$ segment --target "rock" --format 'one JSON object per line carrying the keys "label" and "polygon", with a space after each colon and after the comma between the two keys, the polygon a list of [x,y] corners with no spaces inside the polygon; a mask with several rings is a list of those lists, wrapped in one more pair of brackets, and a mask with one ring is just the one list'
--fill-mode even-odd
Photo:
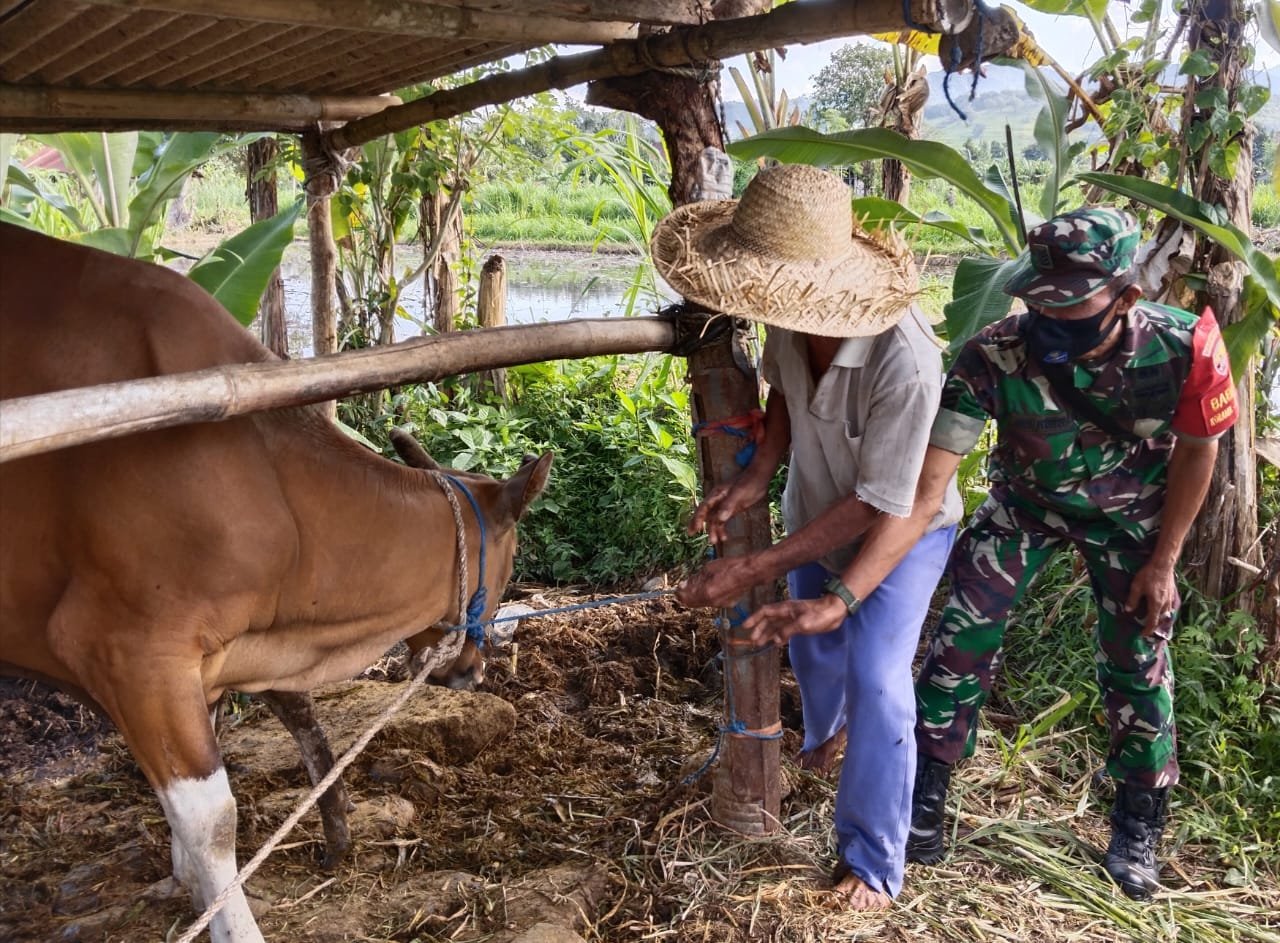
{"label": "rock", "polygon": [[413,824],[417,810],[412,802],[397,796],[387,796],[368,801],[356,802],[354,811],[350,814],[349,819],[352,835],[364,838],[390,839],[407,831]]}

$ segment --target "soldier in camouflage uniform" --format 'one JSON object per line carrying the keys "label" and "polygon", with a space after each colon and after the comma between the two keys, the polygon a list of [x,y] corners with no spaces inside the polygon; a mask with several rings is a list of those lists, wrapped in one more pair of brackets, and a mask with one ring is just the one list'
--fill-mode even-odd
{"label": "soldier in camouflage uniform", "polygon": [[[1183,542],[1207,490],[1220,436],[1236,419],[1237,408],[1226,353],[1211,311],[1201,316],[1141,301],[1141,291],[1129,278],[1140,235],[1132,219],[1117,210],[1093,207],[1061,215],[1028,232],[1028,254],[1005,290],[1026,302],[1029,311],[990,325],[967,343],[948,374],[909,516],[879,518],[841,579],[864,599],[914,544],[942,503],[948,482],[991,418],[997,422],[998,442],[990,460],[991,495],[958,541],[951,562],[952,594],[917,680],[917,761],[906,859],[934,863],[944,856],[945,800],[953,764],[974,751],[977,716],[999,667],[1006,618],[1040,567],[1056,550],[1076,547],[1085,561],[1100,614],[1094,638],[1097,677],[1112,730],[1107,766],[1117,785],[1105,870],[1131,898],[1146,899],[1158,885],[1157,846],[1164,825],[1167,793],[1178,777],[1172,698],[1173,675],[1167,646],[1179,603],[1173,573]],[[745,622],[754,644],[779,643],[822,622],[821,602],[796,600],[761,608]],[[836,523],[853,512],[836,505],[825,516]],[[820,551],[835,540],[835,527],[815,544]]]}
{"label": "soldier in camouflage uniform", "polygon": [[1028,314],[1008,316],[968,341],[948,374],[930,444],[956,461],[976,445],[989,418],[997,422],[998,441],[990,459],[991,493],[958,542],[951,564],[952,594],[917,680],[917,772],[908,860],[933,864],[944,855],[944,807],[951,766],[974,751],[978,714],[1000,665],[1006,618],[1043,564],[1058,550],[1075,547],[1084,560],[1099,613],[1094,637],[1097,679],[1111,727],[1107,770],[1118,785],[1105,869],[1129,896],[1144,900],[1159,883],[1155,852],[1165,817],[1168,788],[1178,781],[1172,671],[1168,643],[1179,603],[1172,574],[1183,540],[1206,492],[1219,437],[1236,419],[1234,389],[1217,324],[1209,310],[1201,316],[1141,301],[1141,291],[1127,279],[1140,238],[1135,224],[1120,211],[1094,207],[1057,216],[1029,233],[1027,261],[1004,290],[1026,302]]}

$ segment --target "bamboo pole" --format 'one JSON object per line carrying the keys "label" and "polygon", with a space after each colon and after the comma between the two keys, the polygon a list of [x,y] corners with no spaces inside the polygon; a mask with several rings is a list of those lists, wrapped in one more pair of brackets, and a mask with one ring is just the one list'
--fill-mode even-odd
{"label": "bamboo pole", "polygon": [[91,127],[139,126],[146,122],[197,124],[203,127],[229,126],[298,131],[318,121],[344,120],[368,115],[400,102],[393,96],[321,96],[139,90],[95,90],[0,84],[0,121],[17,121],[27,126],[41,122],[80,122]]}
{"label": "bamboo pole", "polygon": [[127,381],[4,400],[0,413],[0,462],[120,436],[184,424],[218,421],[262,410],[309,404],[406,383],[424,382],[475,371],[552,360],[669,350],[675,342],[675,326],[669,318],[650,317],[584,319],[461,332],[393,345],[288,362],[274,361],[220,366],[195,372]]}
{"label": "bamboo pole", "polygon": [[[585,82],[655,70],[678,68],[779,45],[804,44],[841,36],[898,31],[905,25],[903,0],[814,0],[804,3],[790,3],[761,15],[711,22],[700,26],[679,28],[635,40],[616,42],[602,49],[570,56],[558,56],[530,68],[494,75],[455,89],[438,91],[430,96],[339,127],[328,134],[330,146],[339,151],[415,126],[550,89],[561,89]],[[950,33],[964,28],[974,14],[971,0],[906,0],[912,19],[923,27]]]}
{"label": "bamboo pole", "polygon": [[634,17],[627,16],[618,21],[595,22],[541,15],[524,11],[519,15],[489,13],[417,0],[79,0],[87,5],[121,7],[136,11],[158,11],[326,29],[350,29],[399,35],[412,34],[435,38],[470,38],[499,41],[519,41],[535,45],[549,42],[595,44],[635,36]]}

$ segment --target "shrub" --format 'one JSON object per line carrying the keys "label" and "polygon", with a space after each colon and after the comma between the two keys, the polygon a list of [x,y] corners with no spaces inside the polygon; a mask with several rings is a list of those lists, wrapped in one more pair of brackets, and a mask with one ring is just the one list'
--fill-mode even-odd
{"label": "shrub", "polygon": [[613,584],[698,560],[703,540],[685,535],[683,526],[696,497],[696,473],[686,390],[672,379],[674,357],[644,358],[605,358],[560,364],[537,364],[510,369],[511,404],[497,404],[460,382],[405,388],[391,403],[391,410],[360,429],[381,445],[392,422],[408,418],[426,449],[443,465],[506,476],[518,468],[523,453],[555,452],[551,483],[521,524],[515,578],[562,583]]}

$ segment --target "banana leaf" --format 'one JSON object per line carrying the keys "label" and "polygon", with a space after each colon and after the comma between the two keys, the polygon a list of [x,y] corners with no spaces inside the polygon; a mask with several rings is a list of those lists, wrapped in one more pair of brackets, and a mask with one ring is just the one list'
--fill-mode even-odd
{"label": "banana leaf", "polygon": [[214,248],[192,267],[187,275],[212,295],[245,326],[249,325],[257,315],[259,303],[273,272],[279,265],[285,250],[292,241],[296,222],[305,203],[301,199],[271,218],[257,222]]}
{"label": "banana leaf", "polygon": [[948,355],[953,356],[958,353],[965,342],[984,327],[1008,314],[1013,300],[1011,296],[1004,294],[1003,289],[1018,267],[1018,259],[1006,259],[987,257],[971,257],[960,260],[953,281],[953,299],[943,307],[949,342]]}
{"label": "banana leaf", "polygon": [[1190,225],[1245,263],[1251,276],[1263,290],[1273,309],[1273,317],[1280,318],[1280,278],[1275,261],[1254,246],[1248,235],[1230,222],[1222,208],[1213,206],[1165,185],[1135,177],[1099,172],[1085,172],[1078,175],[1079,180],[1141,203]]}
{"label": "banana leaf", "polygon": [[132,237],[131,255],[150,255],[150,248],[144,244],[147,232],[160,221],[164,207],[179,194],[183,180],[202,164],[226,152],[237,149],[263,135],[258,134],[229,137],[217,133],[201,132],[178,132],[168,137],[156,151],[154,160],[148,168],[137,180],[137,190],[129,206],[128,227]]}

